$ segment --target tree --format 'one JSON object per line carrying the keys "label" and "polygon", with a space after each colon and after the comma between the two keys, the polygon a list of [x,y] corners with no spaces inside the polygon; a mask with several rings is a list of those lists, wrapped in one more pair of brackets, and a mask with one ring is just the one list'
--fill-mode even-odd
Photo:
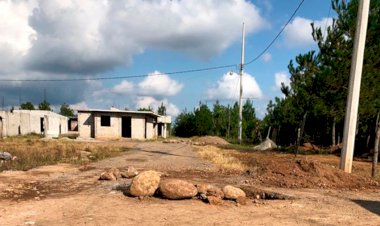
{"label": "tree", "polygon": [[164,115],[162,116],[166,115],[166,108],[163,103],[164,102],[162,102],[160,107],[158,107],[157,112],[159,115]]}
{"label": "tree", "polygon": [[153,110],[150,106],[147,108],[143,107],[145,108],[139,108],[138,111],[153,111]]}
{"label": "tree", "polygon": [[64,116],[71,117],[75,116],[74,115],[74,110],[69,107],[71,106],[67,105],[69,104],[63,103],[60,108],[60,114]]}
{"label": "tree", "polygon": [[30,102],[24,102],[26,103],[22,103],[20,106],[20,109],[23,110],[35,110],[35,109],[34,105]]}
{"label": "tree", "polygon": [[205,104],[200,103],[200,105],[194,112],[195,117],[195,121],[196,131],[197,135],[203,136],[205,135],[209,135],[212,133],[213,121],[212,117],[212,113],[209,109],[207,105]]}
{"label": "tree", "polygon": [[50,103],[45,100],[39,104],[38,109],[41,110],[45,110],[50,111],[52,110],[50,106]]}

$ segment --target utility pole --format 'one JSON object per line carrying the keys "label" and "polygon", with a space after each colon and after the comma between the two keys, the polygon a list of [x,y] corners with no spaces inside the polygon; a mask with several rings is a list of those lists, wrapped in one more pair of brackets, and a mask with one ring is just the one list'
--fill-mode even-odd
{"label": "utility pole", "polygon": [[240,75],[240,87],[239,106],[239,120],[238,127],[239,125],[238,134],[238,141],[240,145],[242,142],[242,122],[243,118],[242,113],[242,103],[243,85],[242,81],[243,77],[244,58],[244,57],[245,31],[245,25],[243,22],[242,29],[242,47],[241,56]]}
{"label": "utility pole", "polygon": [[360,0],[359,4],[357,20],[354,43],[352,60],[350,74],[349,90],[347,99],[345,121],[344,128],[343,143],[343,147],[340,160],[340,169],[341,169],[348,173],[351,173],[354,150],[356,130],[357,119],[359,100],[361,80],[365,46],[366,36],[368,21],[368,16],[369,12],[370,0]]}

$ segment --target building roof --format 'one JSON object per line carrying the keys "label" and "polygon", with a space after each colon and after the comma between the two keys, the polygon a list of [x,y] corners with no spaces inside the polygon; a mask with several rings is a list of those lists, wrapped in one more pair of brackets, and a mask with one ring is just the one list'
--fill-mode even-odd
{"label": "building roof", "polygon": [[98,113],[111,113],[128,114],[143,114],[150,115],[156,117],[161,117],[161,115],[159,115],[151,111],[138,111],[122,110],[116,109],[114,108],[110,110],[106,109],[91,109],[77,110],[79,114],[80,113],[93,113],[91,112]]}

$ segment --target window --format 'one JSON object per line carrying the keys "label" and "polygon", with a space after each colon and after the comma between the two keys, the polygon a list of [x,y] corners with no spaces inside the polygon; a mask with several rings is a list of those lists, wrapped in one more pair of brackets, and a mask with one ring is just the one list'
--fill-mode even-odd
{"label": "window", "polygon": [[110,120],[111,122],[111,117],[109,116],[101,116],[101,126],[107,126],[107,127],[111,126]]}

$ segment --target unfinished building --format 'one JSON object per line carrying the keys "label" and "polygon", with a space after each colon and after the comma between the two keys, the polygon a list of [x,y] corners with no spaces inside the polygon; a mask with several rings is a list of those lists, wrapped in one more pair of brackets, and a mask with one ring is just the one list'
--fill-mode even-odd
{"label": "unfinished building", "polygon": [[168,134],[167,126],[171,123],[171,116],[162,116],[149,111],[134,111],[120,110],[113,108],[110,110],[102,110],[98,109],[86,110],[78,110],[78,126],[79,136],[83,138],[121,138],[144,139],[153,139],[159,137],[167,138]]}

